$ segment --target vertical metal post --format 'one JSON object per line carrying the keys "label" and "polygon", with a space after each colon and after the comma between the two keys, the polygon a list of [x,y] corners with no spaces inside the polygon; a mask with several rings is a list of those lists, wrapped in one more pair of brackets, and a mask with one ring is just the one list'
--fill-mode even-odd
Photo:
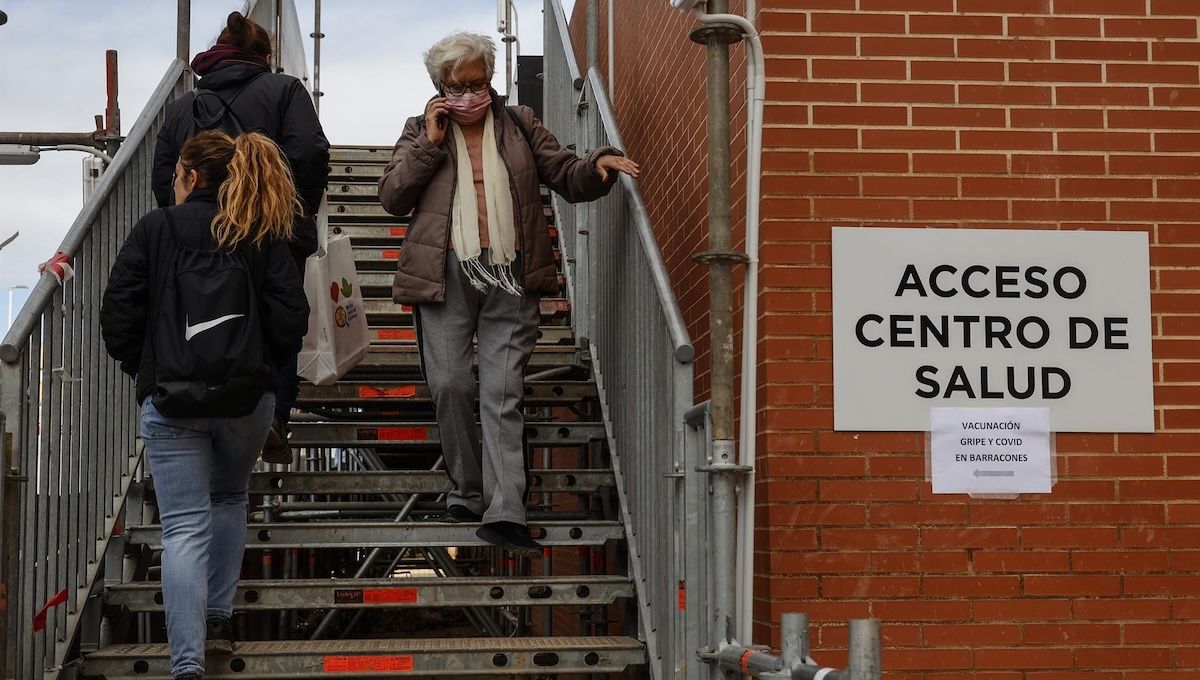
{"label": "vertical metal post", "polygon": [[106,50],[106,81],[107,99],[105,117],[106,152],[111,156],[115,155],[121,144],[117,139],[121,133],[121,127],[119,103],[118,55],[116,50]]}
{"label": "vertical metal post", "polygon": [[849,622],[849,662],[850,680],[882,680],[880,621],[872,619],[856,619]]}
{"label": "vertical metal post", "polygon": [[177,15],[177,58],[184,63],[184,69],[181,79],[183,91],[189,91],[192,87],[192,74],[190,64],[190,37],[191,15],[191,0],[178,0]]}
{"label": "vertical metal post", "polygon": [[505,18],[505,33],[504,40],[506,48],[506,94],[510,99],[514,99],[514,84],[515,80],[514,57],[514,40],[509,37],[513,35],[512,24],[512,0],[505,0],[504,4]]}
{"label": "vertical metal post", "polygon": [[587,38],[586,43],[586,52],[587,70],[598,69],[599,65],[599,38],[598,15],[598,0],[587,0],[586,27]]}
{"label": "vertical metal post", "polygon": [[809,622],[807,613],[784,613],[781,619],[781,629],[782,657],[785,670],[790,671],[804,664],[809,654],[808,626]]}
{"label": "vertical metal post", "polygon": [[325,36],[321,29],[321,0],[314,0],[314,31],[311,36],[314,40],[314,61],[312,97],[315,110],[319,117],[320,101],[324,94],[320,87],[321,53],[321,44],[322,40]]}

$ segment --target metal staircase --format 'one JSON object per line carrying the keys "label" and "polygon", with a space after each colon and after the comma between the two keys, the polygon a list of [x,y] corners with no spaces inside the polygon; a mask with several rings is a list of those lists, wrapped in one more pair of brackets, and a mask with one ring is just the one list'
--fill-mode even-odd
{"label": "metal staircase", "polygon": [[[235,604],[240,642],[232,656],[209,655],[206,678],[433,677],[584,674],[604,678],[645,664],[645,645],[635,638],[609,635],[637,616],[628,609],[635,587],[622,568],[600,571],[603,565],[623,565],[624,529],[615,509],[614,481],[587,348],[576,342],[566,299],[543,299],[541,332],[525,385],[527,455],[531,465],[530,530],[547,548],[541,560],[514,559],[475,538],[476,525],[439,522],[450,483],[441,468],[438,431],[427,389],[420,378],[410,309],[391,303],[391,281],[407,223],[384,212],[377,201],[376,184],[391,149],[343,146],[332,151],[329,197],[331,232],[351,236],[373,340],[367,359],[340,383],[325,387],[304,385],[291,441],[296,460],[289,468],[254,473],[243,580]],[[155,555],[160,546],[160,527],[155,524],[153,481],[147,478],[130,496],[143,499],[128,508],[123,554],[140,562],[131,572],[140,577],[109,584],[102,595],[117,641],[84,656],[80,675],[110,680],[170,678]],[[397,621],[419,622],[417,628],[451,628],[412,638]]]}

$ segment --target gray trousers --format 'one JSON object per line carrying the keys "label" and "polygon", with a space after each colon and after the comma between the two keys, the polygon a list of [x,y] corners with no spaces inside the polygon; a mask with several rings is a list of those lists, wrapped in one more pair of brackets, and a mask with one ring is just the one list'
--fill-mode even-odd
{"label": "gray trousers", "polygon": [[[525,369],[536,344],[541,314],[537,296],[516,296],[494,289],[481,294],[466,279],[453,252],[446,257],[446,294],[444,303],[417,305],[415,319],[422,371],[433,398],[447,472],[455,487],[447,499],[449,505],[461,505],[482,516],[485,522],[526,523],[525,499],[527,482],[522,405]],[[471,342],[477,334],[480,359],[478,393],[472,370],[474,349]],[[478,394],[482,438],[476,427],[475,399]]]}

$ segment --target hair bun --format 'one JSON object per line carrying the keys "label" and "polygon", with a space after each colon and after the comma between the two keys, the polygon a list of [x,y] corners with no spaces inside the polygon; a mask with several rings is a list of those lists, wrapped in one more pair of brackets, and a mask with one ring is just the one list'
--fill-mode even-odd
{"label": "hair bun", "polygon": [[231,30],[238,32],[243,32],[246,26],[247,21],[244,15],[237,11],[232,11],[227,18],[227,27]]}

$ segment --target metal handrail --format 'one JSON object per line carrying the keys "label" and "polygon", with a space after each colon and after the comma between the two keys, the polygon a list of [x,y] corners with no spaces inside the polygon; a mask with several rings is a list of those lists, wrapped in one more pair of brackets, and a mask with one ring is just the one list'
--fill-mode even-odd
{"label": "metal handrail", "polygon": [[[84,204],[57,250],[74,257],[98,218],[121,177],[132,162],[138,149],[163,110],[183,72],[183,61],[173,60],[139,116],[92,194]],[[59,284],[52,273],[44,272],[0,344],[0,360],[11,365],[20,358],[36,322],[50,301]]]}
{"label": "metal handrail", "polygon": [[[569,31],[569,22],[560,1],[548,2],[556,25],[560,44],[566,46],[572,45]],[[567,51],[567,67],[575,89],[580,91],[583,87],[583,78],[572,53]]]}
{"label": "metal handrail", "polygon": [[[690,363],[696,355],[677,300],[675,296],[661,251],[652,227],[652,223],[636,180],[622,173],[619,178],[627,194],[638,238],[652,272],[653,280],[660,302],[663,306],[667,324],[675,347],[675,359],[681,363]],[[616,117],[609,101],[600,74],[592,68],[587,75],[599,117],[611,145],[624,150],[624,144],[616,123]]]}

